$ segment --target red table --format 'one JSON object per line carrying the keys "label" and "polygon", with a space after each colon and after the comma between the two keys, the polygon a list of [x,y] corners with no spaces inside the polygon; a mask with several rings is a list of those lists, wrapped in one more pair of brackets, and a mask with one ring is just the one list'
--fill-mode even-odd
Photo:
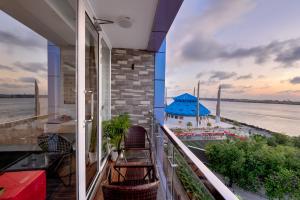
{"label": "red table", "polygon": [[46,174],[44,170],[38,170],[36,171],[27,171],[11,172],[7,172],[1,175],[0,176],[0,187],[4,187],[4,192],[0,196],[0,200],[42,200],[46,199]]}

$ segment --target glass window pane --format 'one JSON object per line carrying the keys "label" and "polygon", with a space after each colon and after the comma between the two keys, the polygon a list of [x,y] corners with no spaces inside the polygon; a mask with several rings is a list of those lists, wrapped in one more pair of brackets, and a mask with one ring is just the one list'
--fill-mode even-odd
{"label": "glass window pane", "polygon": [[[0,131],[0,171],[16,171],[43,170],[47,173],[46,185],[47,189],[47,199],[55,199],[63,196],[67,199],[72,199],[76,197],[76,175],[76,156],[75,142],[76,136],[76,61],[75,57],[76,53],[76,0],[60,1],[18,1],[12,0],[6,2],[5,6],[1,7],[0,14]],[[36,10],[37,6],[44,10]]]}
{"label": "glass window pane", "polygon": [[87,188],[89,187],[96,174],[98,170],[99,163],[98,162],[98,145],[98,122],[99,124],[98,115],[98,34],[88,16],[86,14],[86,41],[85,45],[86,49],[85,54],[86,58],[85,61],[85,73],[86,81],[85,79],[86,101],[86,121],[87,119],[86,128],[86,176]]}
{"label": "glass window pane", "polygon": [[[105,41],[106,40],[101,39],[101,43],[102,47],[101,50],[102,56],[101,54],[102,73],[101,79],[102,83],[102,110],[101,108],[102,121],[104,121],[110,119],[111,115],[110,100],[110,49],[107,45]],[[105,135],[102,135],[102,159],[107,155],[108,149],[107,143],[107,139]]]}

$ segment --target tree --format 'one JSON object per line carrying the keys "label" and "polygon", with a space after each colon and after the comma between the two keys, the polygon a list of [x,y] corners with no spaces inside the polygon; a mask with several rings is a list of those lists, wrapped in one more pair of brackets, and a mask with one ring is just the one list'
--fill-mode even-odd
{"label": "tree", "polygon": [[276,198],[281,199],[282,199],[286,196],[290,199],[299,199],[300,197],[300,187],[299,177],[297,177],[293,171],[286,169],[282,168],[284,169],[281,169],[277,172],[268,176],[265,183],[265,187],[267,195],[272,199]]}
{"label": "tree", "polygon": [[236,182],[240,177],[240,175],[241,169],[244,164],[245,160],[243,151],[239,149],[235,146],[233,142],[228,141],[221,144],[212,143],[207,145],[206,152],[211,164],[212,168],[219,172],[225,176],[228,177],[229,181],[229,186],[232,187],[233,182]]}

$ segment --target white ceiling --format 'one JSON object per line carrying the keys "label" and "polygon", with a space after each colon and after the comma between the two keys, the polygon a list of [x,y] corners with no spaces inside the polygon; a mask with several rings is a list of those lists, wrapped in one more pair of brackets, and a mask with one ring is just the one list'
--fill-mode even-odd
{"label": "white ceiling", "polygon": [[[156,10],[158,0],[87,0],[90,7],[96,18],[101,18],[115,21],[119,16],[128,17],[132,20],[132,26],[129,28],[122,28],[117,23],[102,25],[102,28],[108,38],[111,45],[114,48],[147,49]],[[21,22],[46,38],[58,45],[70,44],[74,44],[75,40],[75,7],[74,7],[76,0],[0,0],[0,9],[2,9]]]}
{"label": "white ceiling", "polygon": [[132,26],[126,29],[121,27],[117,24],[110,24],[101,26],[108,37],[113,48],[122,48],[143,49],[147,49],[148,43],[150,37],[158,0],[89,0],[91,6],[93,7],[96,17],[114,21],[121,16],[130,17],[132,20]]}

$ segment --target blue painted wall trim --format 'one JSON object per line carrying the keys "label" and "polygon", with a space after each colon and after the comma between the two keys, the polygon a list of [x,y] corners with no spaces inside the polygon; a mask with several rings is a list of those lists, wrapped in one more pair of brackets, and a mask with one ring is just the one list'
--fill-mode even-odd
{"label": "blue painted wall trim", "polygon": [[166,56],[166,39],[164,39],[159,49],[155,54],[155,67],[154,88],[154,114],[156,121],[162,124],[163,124],[164,120],[164,112],[165,106],[164,102],[165,96],[165,76]]}

